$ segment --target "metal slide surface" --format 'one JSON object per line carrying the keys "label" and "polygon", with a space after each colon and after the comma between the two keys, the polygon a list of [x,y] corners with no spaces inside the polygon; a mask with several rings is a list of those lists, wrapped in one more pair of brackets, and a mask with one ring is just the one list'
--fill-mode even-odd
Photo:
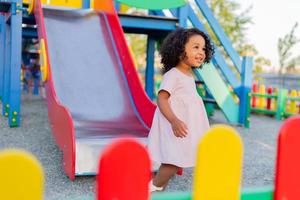
{"label": "metal slide surface", "polygon": [[[84,175],[95,174],[99,155],[103,147],[115,139],[129,135],[134,137],[141,141],[145,142],[149,128],[149,123],[145,122],[136,107],[137,102],[133,98],[131,86],[129,86],[123,64],[116,46],[116,42],[111,29],[106,14],[96,13],[92,11],[55,9],[51,8],[43,8],[43,17],[48,49],[48,59],[51,66],[50,71],[51,73],[50,80],[53,84],[53,90],[48,90],[47,93],[53,93],[52,95],[57,102],[68,110],[71,116],[71,121],[74,127],[75,147],[75,175]],[[154,112],[154,106],[147,97],[145,100]],[[67,134],[62,129],[61,133],[54,133],[55,136],[62,134]],[[63,141],[57,141],[62,149]],[[48,101],[48,109],[54,109],[50,106]],[[51,124],[56,120],[50,119]],[[121,37],[125,37],[120,31]],[[149,115],[154,114],[150,112]]]}

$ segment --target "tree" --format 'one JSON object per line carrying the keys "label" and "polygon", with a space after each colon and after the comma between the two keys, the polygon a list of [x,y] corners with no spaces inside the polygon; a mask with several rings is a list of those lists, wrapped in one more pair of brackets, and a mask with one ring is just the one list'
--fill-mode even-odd
{"label": "tree", "polygon": [[259,81],[258,82],[262,80],[262,78],[256,75],[263,72],[264,65],[265,66],[271,66],[271,62],[270,60],[265,58],[261,56],[258,56],[254,61],[254,65],[253,69],[254,77],[255,81]]}
{"label": "tree", "polygon": [[300,54],[299,56],[292,58],[288,64],[286,68],[287,70],[287,72],[292,73],[298,72],[296,70],[296,66],[299,65],[300,65]]}
{"label": "tree", "polygon": [[300,55],[295,57],[292,57],[291,59],[292,54],[292,50],[295,45],[299,42],[300,42],[300,39],[295,36],[295,31],[298,25],[298,23],[294,23],[296,24],[292,27],[291,31],[282,38],[279,38],[278,41],[277,45],[279,58],[279,66],[280,64],[279,74],[282,74],[285,67],[287,70],[291,70],[295,69],[295,66],[299,64],[300,64]]}
{"label": "tree", "polygon": [[146,35],[138,34],[126,34],[126,39],[129,45],[130,50],[136,66],[139,70],[144,67],[145,67],[146,63],[146,49],[147,37]]}
{"label": "tree", "polygon": [[[249,14],[252,8],[253,7],[249,7],[241,12],[241,5],[235,1],[229,0],[207,0],[207,2],[214,15],[222,27],[224,31],[229,38],[235,48],[240,53],[244,50],[244,46],[247,40],[246,35],[247,26],[253,22]],[[210,31],[211,36],[218,46],[220,45],[214,34]],[[209,24],[206,24],[207,29],[208,28]]]}

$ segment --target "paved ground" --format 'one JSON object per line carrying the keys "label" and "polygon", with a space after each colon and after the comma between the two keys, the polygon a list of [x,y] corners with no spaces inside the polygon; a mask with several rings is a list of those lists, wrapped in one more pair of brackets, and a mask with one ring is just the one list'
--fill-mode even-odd
{"label": "paved ground", "polygon": [[[8,129],[7,121],[4,117],[0,117],[0,150],[6,148],[19,148],[24,149],[34,154],[43,165],[46,176],[45,200],[63,199],[80,196],[93,195],[94,191],[95,177],[77,177],[75,181],[70,181],[63,172],[61,167],[62,155],[55,144],[53,137],[48,124],[47,110],[45,101],[39,97],[22,97],[22,112],[21,110],[22,121],[21,128]],[[272,118],[264,116],[252,115],[251,120],[251,129],[246,129],[239,127],[235,127],[243,139],[244,145],[243,187],[256,187],[273,185],[274,169],[274,164],[276,152],[276,139],[281,123]],[[192,176],[192,169],[187,169],[182,177],[174,177],[171,181],[167,191],[187,191],[191,190]],[[215,116],[210,119],[211,124],[227,123],[221,112],[216,112]]]}

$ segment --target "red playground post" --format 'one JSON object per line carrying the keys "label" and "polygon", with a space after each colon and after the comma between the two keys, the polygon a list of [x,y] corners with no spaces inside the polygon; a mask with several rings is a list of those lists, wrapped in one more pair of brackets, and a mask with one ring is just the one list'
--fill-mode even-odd
{"label": "red playground post", "polygon": [[[258,88],[257,84],[254,83],[252,86],[252,92],[254,93],[258,93]],[[254,96],[252,96],[252,101],[251,105],[254,109],[256,106],[256,97]]]}
{"label": "red playground post", "polygon": [[[267,110],[271,110],[271,104],[272,98],[267,98]],[[268,87],[267,89],[267,93],[268,95],[272,95],[273,91],[273,88],[272,87]]]}
{"label": "red playground post", "polygon": [[288,118],[281,128],[279,135],[278,144],[276,177],[275,186],[274,200],[295,199],[300,199],[300,192],[299,188],[300,182],[300,161],[299,157],[300,151],[300,116]]}

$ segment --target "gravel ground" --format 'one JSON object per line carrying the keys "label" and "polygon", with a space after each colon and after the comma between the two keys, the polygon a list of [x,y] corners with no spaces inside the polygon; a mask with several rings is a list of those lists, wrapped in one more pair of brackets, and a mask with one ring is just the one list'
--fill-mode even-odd
{"label": "gravel ground", "polygon": [[[20,148],[28,151],[35,155],[42,164],[44,168],[46,179],[45,200],[62,199],[70,199],[71,197],[90,196],[94,194],[95,177],[76,177],[75,181],[70,181],[64,173],[62,169],[62,155],[55,143],[48,123],[46,103],[41,97],[23,96],[21,108],[21,128],[9,128],[7,124],[7,119],[0,115],[0,150],[6,148]],[[273,185],[276,150],[276,140],[279,128],[282,123],[272,118],[258,115],[251,115],[251,128],[247,129],[240,127],[234,127],[240,134],[243,139],[244,145],[243,182],[243,187],[250,187],[271,186]],[[167,191],[190,191],[192,182],[192,169],[186,169],[182,177],[176,176],[170,182]],[[226,124],[226,121],[221,112],[217,111],[214,116],[210,119],[211,124]]]}

